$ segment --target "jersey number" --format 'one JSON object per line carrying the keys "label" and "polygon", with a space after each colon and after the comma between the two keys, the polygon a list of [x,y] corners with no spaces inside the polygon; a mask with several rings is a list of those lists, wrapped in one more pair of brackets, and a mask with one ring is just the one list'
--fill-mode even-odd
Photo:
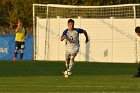
{"label": "jersey number", "polygon": [[73,40],[73,37],[71,35],[71,40]]}

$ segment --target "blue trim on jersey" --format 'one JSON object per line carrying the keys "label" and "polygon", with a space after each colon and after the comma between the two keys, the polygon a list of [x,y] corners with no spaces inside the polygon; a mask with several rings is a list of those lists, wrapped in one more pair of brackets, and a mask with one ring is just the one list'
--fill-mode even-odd
{"label": "blue trim on jersey", "polygon": [[83,33],[83,29],[79,28],[74,28],[74,30],[75,30],[79,33]]}
{"label": "blue trim on jersey", "polygon": [[[83,29],[79,28],[75,28],[72,30],[75,30],[79,33],[83,33]],[[66,34],[68,31],[68,29],[64,30],[64,32],[62,34],[62,36],[66,35]]]}
{"label": "blue trim on jersey", "polygon": [[68,31],[68,29],[64,30],[64,32],[62,34],[62,36],[66,35],[66,34]]}
{"label": "blue trim on jersey", "polygon": [[[73,30],[77,31],[79,33],[77,34],[82,33],[85,31],[83,29],[79,28],[74,28]],[[65,37],[68,31],[68,29],[67,29],[65,30],[64,31],[62,34],[63,37],[65,34]],[[78,42],[79,44],[79,39]],[[67,45],[67,40],[66,43]]]}

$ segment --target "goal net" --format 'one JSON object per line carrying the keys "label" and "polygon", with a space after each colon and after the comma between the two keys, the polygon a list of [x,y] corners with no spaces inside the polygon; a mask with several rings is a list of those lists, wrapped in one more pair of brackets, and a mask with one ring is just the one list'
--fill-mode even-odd
{"label": "goal net", "polygon": [[46,5],[40,4],[34,4],[33,7],[33,30],[34,36],[33,34],[34,40],[34,59],[37,60],[43,60],[60,61],[65,60],[65,42],[60,42],[60,37],[62,33],[67,27],[67,22],[70,18],[74,19],[75,23],[75,28],[81,28],[86,30],[90,39],[90,40],[86,45],[85,42],[85,38],[83,34],[80,34],[80,50],[77,56],[76,57],[76,61],[107,62],[124,62],[131,63],[138,62],[140,55],[140,42],[139,44],[140,38],[136,35],[135,31],[135,27],[140,25],[140,4],[129,4],[123,5],[101,6],[80,6],[60,5],[50,4]]}

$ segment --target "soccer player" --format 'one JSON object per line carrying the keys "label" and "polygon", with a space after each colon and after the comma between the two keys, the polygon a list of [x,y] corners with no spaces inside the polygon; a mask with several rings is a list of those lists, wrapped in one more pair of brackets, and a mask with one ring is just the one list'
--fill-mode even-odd
{"label": "soccer player", "polygon": [[[140,27],[138,25],[135,29],[136,34],[140,37]],[[140,62],[138,66],[138,72],[133,76],[136,77],[140,77]]]}
{"label": "soccer player", "polygon": [[20,60],[22,60],[24,52],[25,45],[26,31],[24,27],[23,26],[23,22],[20,18],[18,21],[18,25],[15,31],[16,36],[15,37],[15,47],[14,56],[13,60],[16,60],[18,52],[19,48],[20,50]]}
{"label": "soccer player", "polygon": [[84,34],[86,38],[85,44],[86,43],[90,40],[89,39],[87,33],[85,30],[78,28],[74,28],[74,20],[70,19],[68,21],[68,28],[65,30],[64,31],[61,37],[61,41],[64,41],[62,40],[66,39],[66,61],[65,59],[66,63],[65,64],[68,72],[71,72],[72,68],[74,64],[74,59],[79,51],[80,44],[79,43],[79,34],[84,33]]}

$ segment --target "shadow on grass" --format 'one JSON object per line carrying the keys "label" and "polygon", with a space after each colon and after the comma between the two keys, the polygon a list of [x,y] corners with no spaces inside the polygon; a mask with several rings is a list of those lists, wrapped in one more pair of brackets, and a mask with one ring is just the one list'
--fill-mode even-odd
{"label": "shadow on grass", "polygon": [[[0,61],[0,77],[17,77],[19,76],[24,77],[41,76],[61,76],[62,74],[61,72],[65,70],[65,63],[63,62],[55,62],[35,61],[22,61],[24,62],[16,61]],[[83,62],[77,62],[74,66],[73,71],[73,75],[76,76],[104,76],[121,75],[131,75],[135,73],[137,68],[137,64],[131,64],[113,63],[97,63],[91,62],[93,63]]]}

